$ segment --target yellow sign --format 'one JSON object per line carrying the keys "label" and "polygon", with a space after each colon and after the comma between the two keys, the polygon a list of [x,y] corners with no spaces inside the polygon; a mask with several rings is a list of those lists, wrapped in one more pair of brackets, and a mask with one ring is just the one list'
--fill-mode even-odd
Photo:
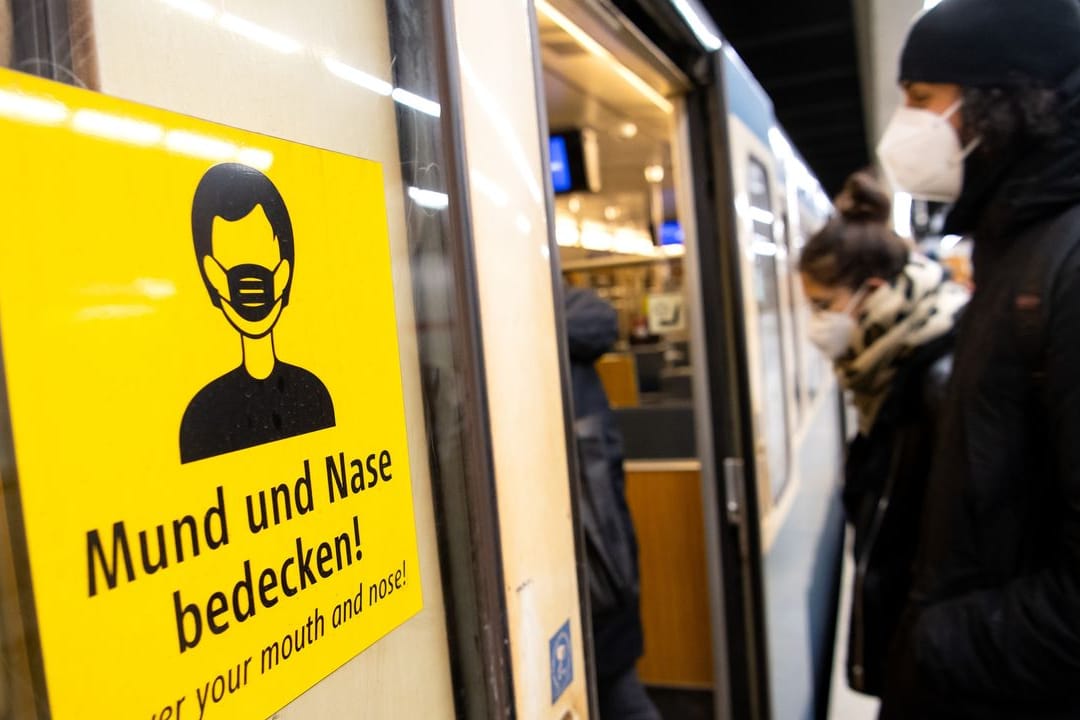
{"label": "yellow sign", "polygon": [[140,106],[4,70],[0,72],[0,142],[4,232],[0,242],[0,333],[17,477],[5,476],[5,494],[16,482],[51,718],[229,719],[266,717],[421,609],[421,600],[382,174],[379,164]]}

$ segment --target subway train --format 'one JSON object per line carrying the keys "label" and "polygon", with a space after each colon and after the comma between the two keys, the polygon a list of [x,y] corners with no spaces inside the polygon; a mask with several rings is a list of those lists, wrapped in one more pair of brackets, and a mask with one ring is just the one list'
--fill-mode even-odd
{"label": "subway train", "polygon": [[[830,216],[830,200],[777,121],[769,98],[697,0],[581,0],[368,2],[231,0],[0,0],[0,141],[5,149],[7,231],[0,244],[0,479],[0,718],[597,718],[580,494],[562,297],[567,286],[591,288],[617,310],[619,339],[596,364],[624,441],[627,502],[637,530],[645,649],[637,673],[666,718],[817,718],[827,711],[845,530],[839,495],[845,422],[843,402],[827,362],[806,341],[807,308],[794,267],[801,246]],[[272,377],[266,434],[235,437]],[[200,445],[198,423],[229,437],[221,446]]]}

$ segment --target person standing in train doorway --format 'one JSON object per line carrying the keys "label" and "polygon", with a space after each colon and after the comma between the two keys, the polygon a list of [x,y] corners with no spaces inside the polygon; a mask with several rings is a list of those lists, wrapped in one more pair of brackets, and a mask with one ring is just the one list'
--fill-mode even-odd
{"label": "person standing in train doorway", "polygon": [[895,186],[915,196],[953,203],[944,231],[973,237],[974,293],[958,331],[952,380],[946,394],[926,501],[913,591],[891,654],[882,709],[882,718],[1016,718],[1080,718],[1080,458],[1080,3],[1075,0],[945,0],[918,18],[907,35],[898,74],[905,99],[882,137],[877,154]]}
{"label": "person standing in train doorway", "polygon": [[881,695],[888,650],[911,588],[911,568],[918,539],[921,510],[933,449],[933,432],[951,366],[956,318],[968,301],[968,291],[949,280],[944,267],[912,251],[909,243],[889,228],[890,198],[872,176],[862,172],[851,175],[835,202],[838,214],[808,240],[800,255],[799,268],[805,294],[812,308],[808,337],[833,363],[839,382],[852,395],[859,429],[849,446],[845,462],[843,498],[846,517],[853,530],[855,571],[847,660],[849,686],[858,691],[875,696]]}
{"label": "person standing in train doorway", "polygon": [[584,528],[596,670],[601,720],[661,720],[636,673],[635,666],[643,651],[643,632],[640,616],[637,541],[625,495],[622,441],[594,362],[613,347],[619,335],[616,310],[591,291],[566,286],[564,292],[575,423],[575,432],[581,480],[579,507]]}

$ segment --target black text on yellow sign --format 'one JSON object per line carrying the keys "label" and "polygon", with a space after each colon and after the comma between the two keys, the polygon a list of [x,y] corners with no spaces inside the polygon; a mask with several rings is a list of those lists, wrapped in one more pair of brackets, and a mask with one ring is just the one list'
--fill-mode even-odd
{"label": "black text on yellow sign", "polygon": [[[0,326],[23,534],[14,539],[28,565],[51,718],[265,718],[415,613],[422,605],[382,176],[379,164],[199,121],[0,70],[0,140],[9,169],[0,178],[7,205],[7,232],[0,242]],[[56,459],[79,458],[75,475]]]}

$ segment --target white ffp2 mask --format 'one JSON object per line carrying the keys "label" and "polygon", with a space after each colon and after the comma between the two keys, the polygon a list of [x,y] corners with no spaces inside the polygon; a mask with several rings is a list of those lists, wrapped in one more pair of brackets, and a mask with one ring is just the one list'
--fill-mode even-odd
{"label": "white ffp2 mask", "polygon": [[856,327],[854,319],[847,312],[821,311],[815,311],[811,315],[808,327],[808,339],[830,360],[835,361],[841,358],[849,349]]}
{"label": "white ffp2 mask", "polygon": [[814,310],[811,314],[807,332],[809,341],[831,360],[835,362],[845,355],[851,346],[858,325],[851,313],[866,294],[865,286],[852,296],[842,311]]}
{"label": "white ffp2 mask", "polygon": [[885,130],[877,148],[877,155],[891,183],[897,188],[919,199],[941,202],[953,202],[960,196],[964,178],[964,160],[978,144],[978,140],[973,141],[965,148],[961,147],[957,132],[948,120],[961,106],[962,100],[958,100],[941,115],[931,111],[900,106],[896,111]]}

